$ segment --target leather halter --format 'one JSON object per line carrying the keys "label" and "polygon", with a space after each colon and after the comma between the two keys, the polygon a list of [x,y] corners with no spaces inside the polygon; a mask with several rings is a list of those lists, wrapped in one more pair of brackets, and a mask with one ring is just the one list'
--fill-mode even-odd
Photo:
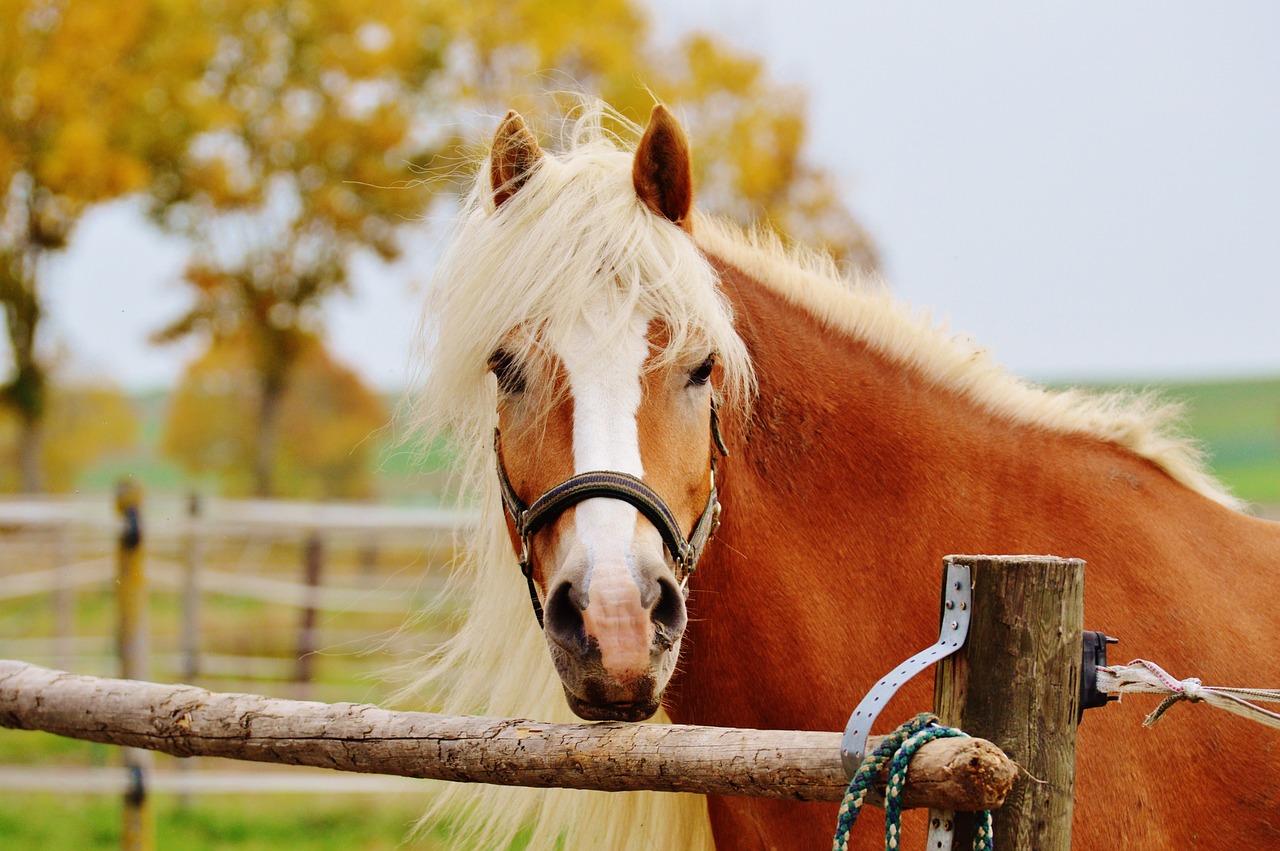
{"label": "leather halter", "polygon": [[532,537],[577,503],[593,498],[609,498],[621,500],[633,506],[655,526],[674,562],[682,590],[687,596],[687,582],[695,570],[703,549],[718,528],[721,508],[715,481],[717,450],[721,456],[729,456],[720,432],[716,408],[713,403],[711,411],[712,446],[710,468],[711,483],[706,505],[687,539],[669,507],[655,491],[635,475],[614,471],[591,471],[575,475],[552,487],[527,506],[517,494],[508,477],[502,455],[499,429],[494,430],[494,448],[502,500],[521,540],[519,566],[527,582],[530,599],[540,628],[544,628],[544,614],[533,577]]}

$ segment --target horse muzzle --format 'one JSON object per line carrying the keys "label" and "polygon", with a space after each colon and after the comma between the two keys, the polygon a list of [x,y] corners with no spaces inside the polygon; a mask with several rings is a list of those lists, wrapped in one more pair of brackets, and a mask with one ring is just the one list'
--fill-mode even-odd
{"label": "horse muzzle", "polygon": [[581,592],[573,581],[563,580],[556,585],[547,599],[545,633],[553,660],[573,712],[586,720],[644,720],[657,711],[663,690],[673,671],[687,617],[683,594],[671,578],[665,576],[648,580],[643,591],[630,576],[619,571],[598,571],[589,582],[589,595]]}

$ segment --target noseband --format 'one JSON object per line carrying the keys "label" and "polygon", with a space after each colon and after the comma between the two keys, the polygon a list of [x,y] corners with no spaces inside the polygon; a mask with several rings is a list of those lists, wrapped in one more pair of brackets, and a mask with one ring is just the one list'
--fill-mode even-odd
{"label": "noseband", "polygon": [[587,499],[598,498],[618,499],[632,505],[655,526],[673,560],[682,591],[687,594],[687,582],[695,570],[703,549],[718,528],[721,508],[715,481],[717,454],[727,457],[728,453],[721,435],[715,404],[711,409],[712,448],[710,466],[711,484],[706,505],[687,539],[669,507],[655,491],[635,475],[614,471],[591,471],[575,475],[552,487],[526,506],[509,481],[502,455],[499,430],[494,431],[494,449],[503,504],[521,540],[520,569],[527,582],[530,599],[540,628],[544,626],[544,614],[533,577],[532,538],[569,508]]}

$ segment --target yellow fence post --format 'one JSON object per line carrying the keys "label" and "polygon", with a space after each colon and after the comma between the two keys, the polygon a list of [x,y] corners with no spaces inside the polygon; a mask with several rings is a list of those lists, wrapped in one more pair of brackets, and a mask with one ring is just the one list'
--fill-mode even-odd
{"label": "yellow fence post", "polygon": [[[148,663],[147,596],[143,566],[141,507],[141,489],[131,477],[118,481],[116,493],[116,507],[122,519],[122,527],[117,550],[117,605],[118,627],[117,636],[121,675],[124,679],[148,680]],[[149,751],[132,748],[124,748],[124,762],[129,781],[124,797],[121,839],[121,846],[124,851],[151,851],[154,847],[154,824],[149,805],[147,783],[151,759]]]}

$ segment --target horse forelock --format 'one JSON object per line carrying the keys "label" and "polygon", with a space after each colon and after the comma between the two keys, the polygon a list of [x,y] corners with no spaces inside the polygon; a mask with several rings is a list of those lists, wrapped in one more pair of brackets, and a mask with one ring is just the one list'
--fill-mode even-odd
{"label": "horse forelock", "polygon": [[[622,331],[637,312],[664,322],[666,346],[649,365],[661,368],[696,347],[714,348],[723,369],[722,395],[731,403],[749,400],[752,381],[750,360],[733,327],[731,308],[716,286],[715,272],[683,230],[653,214],[637,197],[631,178],[632,156],[600,128],[599,115],[589,114],[573,124],[563,151],[545,155],[520,189],[495,210],[487,165],[481,164],[429,287],[418,354],[422,379],[412,415],[428,432],[447,431],[467,450],[486,453],[495,404],[493,385],[484,379],[489,356],[500,347],[523,362],[545,365],[584,322],[593,327],[605,358],[610,337]],[[511,335],[515,327],[531,333]]]}

